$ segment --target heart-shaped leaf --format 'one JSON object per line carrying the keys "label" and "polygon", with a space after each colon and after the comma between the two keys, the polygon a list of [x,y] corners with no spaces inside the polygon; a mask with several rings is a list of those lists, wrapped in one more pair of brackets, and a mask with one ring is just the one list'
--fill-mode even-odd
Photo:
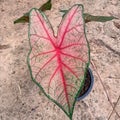
{"label": "heart-shaped leaf", "polygon": [[28,56],[28,63],[32,79],[41,89],[45,95],[55,103],[67,114],[70,119],[72,119],[73,110],[75,105],[76,99],[83,85],[84,80],[87,67],[88,67],[90,58],[89,57],[89,47],[85,35],[83,16],[83,9],[82,5],[74,5],[68,12],[65,16],[61,23],[59,27],[57,36],[54,36],[54,33],[52,28],[47,18],[43,12],[41,10],[40,12],[36,9],[32,9],[30,13],[30,24],[29,31],[30,45],[31,47],[30,52]]}
{"label": "heart-shaped leaf", "polygon": [[[14,21],[14,24],[19,23],[24,23],[29,22],[29,13],[30,12],[26,13],[21,17]],[[38,10],[44,11],[49,10],[51,10],[52,4],[51,5],[51,0],[48,0],[46,3],[41,6]]]}

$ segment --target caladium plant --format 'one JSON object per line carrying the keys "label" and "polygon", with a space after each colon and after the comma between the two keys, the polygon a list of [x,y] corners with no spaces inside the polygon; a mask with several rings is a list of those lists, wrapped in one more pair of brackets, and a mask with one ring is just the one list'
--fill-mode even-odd
{"label": "caladium plant", "polygon": [[90,59],[90,54],[89,45],[86,39],[84,23],[83,14],[83,6],[79,4],[70,8],[63,18],[59,26],[57,36],[54,35],[54,32],[47,17],[46,16],[42,11],[38,11],[37,9],[32,9],[30,12],[30,17],[29,15],[30,22],[29,29],[30,51],[28,57],[28,64],[30,71],[32,79],[40,88],[45,95],[51,100],[55,103],[65,112],[68,117],[72,120],[72,118],[74,107],[76,100],[76,99],[82,88],[86,74],[86,71],[89,65]]}

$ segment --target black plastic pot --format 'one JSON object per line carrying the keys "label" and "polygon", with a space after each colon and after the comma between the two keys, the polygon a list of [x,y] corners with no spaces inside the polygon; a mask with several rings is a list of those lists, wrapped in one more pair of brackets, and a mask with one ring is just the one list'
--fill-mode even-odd
{"label": "black plastic pot", "polygon": [[93,71],[89,68],[88,68],[85,81],[84,85],[77,99],[77,101],[84,99],[91,91],[94,83],[94,78],[92,72]]}

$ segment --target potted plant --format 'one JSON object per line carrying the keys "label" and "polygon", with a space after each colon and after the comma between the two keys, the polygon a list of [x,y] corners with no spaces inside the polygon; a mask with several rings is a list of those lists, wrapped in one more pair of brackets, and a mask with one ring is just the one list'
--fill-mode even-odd
{"label": "potted plant", "polygon": [[93,84],[94,81],[91,69],[89,68],[90,60],[90,49],[89,44],[86,38],[85,29],[85,23],[92,21],[98,21],[103,22],[114,19],[114,17],[97,16],[93,16],[89,14],[83,13],[83,5],[79,4],[73,6],[68,10],[63,10],[64,13],[62,21],[59,26],[57,36],[54,35],[54,32],[47,17],[46,16],[42,11],[51,9],[51,0],[48,0],[48,2],[38,9],[31,9],[31,11],[27,13],[23,16],[15,21],[14,22],[14,23],[25,22],[29,22],[29,37],[30,49],[27,60],[32,80],[37,84],[42,91],[47,97],[61,108],[71,120],[72,120],[73,110],[74,110],[74,106],[77,100],[80,100],[84,98],[91,91]]}

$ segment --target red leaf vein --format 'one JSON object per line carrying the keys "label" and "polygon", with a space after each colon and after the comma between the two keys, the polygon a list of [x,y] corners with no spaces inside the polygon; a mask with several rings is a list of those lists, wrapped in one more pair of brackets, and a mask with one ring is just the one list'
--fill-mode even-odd
{"label": "red leaf vein", "polygon": [[79,34],[81,32],[76,28],[81,26],[81,24],[79,24],[75,26],[66,31],[66,32],[70,32],[70,31],[75,29]]}
{"label": "red leaf vein", "polygon": [[74,15],[78,8],[76,8],[76,9],[73,13],[69,20],[69,22],[68,22],[64,32],[62,38],[61,36],[61,41],[59,46],[61,46],[63,42],[65,36],[67,32],[66,32],[72,19],[74,16]]}
{"label": "red leaf vein", "polygon": [[55,52],[55,50],[50,50],[52,51],[41,52],[43,53],[38,53],[38,54],[33,56],[31,59],[33,59],[35,57],[39,57],[37,56],[44,55],[50,53]]}
{"label": "red leaf vein", "polygon": [[77,46],[86,45],[82,43],[73,43],[75,44],[71,44],[67,46],[63,47],[61,47],[61,49],[65,49],[70,47]]}
{"label": "red leaf vein", "polygon": [[39,70],[35,77],[36,79],[37,76],[44,67],[53,60],[56,56],[56,54],[46,62]]}
{"label": "red leaf vein", "polygon": [[62,52],[60,53],[66,56],[68,56],[72,58],[82,60],[80,61],[85,62],[85,60],[81,59],[83,58],[78,57],[65,53]]}
{"label": "red leaf vein", "polygon": [[78,79],[79,79],[75,72],[69,67],[64,63],[62,61],[62,63],[73,75]]}
{"label": "red leaf vein", "polygon": [[49,94],[49,89],[51,82],[59,68],[59,66],[58,66],[53,73],[49,81],[48,86],[48,92]]}
{"label": "red leaf vein", "polygon": [[51,42],[51,43],[55,48],[55,45],[48,32],[48,31],[45,26],[38,13],[36,11],[37,16],[39,19],[39,20],[42,24],[43,28],[45,31],[48,37]]}
{"label": "red leaf vein", "polygon": [[46,37],[35,34],[31,34],[31,36],[35,36],[36,37],[45,39],[50,41],[50,39]]}

